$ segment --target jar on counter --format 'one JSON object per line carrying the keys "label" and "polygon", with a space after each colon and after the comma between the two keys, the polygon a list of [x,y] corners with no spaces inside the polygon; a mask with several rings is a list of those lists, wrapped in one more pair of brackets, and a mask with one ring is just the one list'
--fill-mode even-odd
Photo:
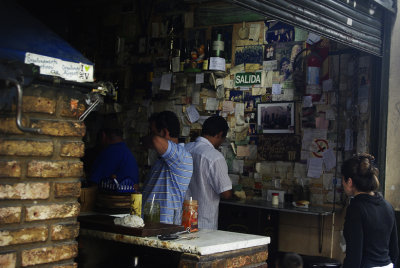
{"label": "jar on counter", "polygon": [[279,193],[272,193],[272,205],[274,206],[278,206],[279,204]]}
{"label": "jar on counter", "polygon": [[189,227],[190,232],[193,232],[198,231],[198,204],[197,200],[191,200],[185,200],[183,204],[182,224],[187,230]]}
{"label": "jar on counter", "polygon": [[132,215],[136,215],[140,217],[143,215],[141,215],[142,213],[142,194],[140,193],[135,193],[131,194],[131,203],[130,208],[131,206],[130,213]]}

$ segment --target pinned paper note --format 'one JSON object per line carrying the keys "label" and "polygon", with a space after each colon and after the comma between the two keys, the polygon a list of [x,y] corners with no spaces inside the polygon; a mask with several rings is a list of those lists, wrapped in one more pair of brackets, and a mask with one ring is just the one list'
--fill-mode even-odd
{"label": "pinned paper note", "polygon": [[244,63],[237,65],[231,68],[230,70],[230,74],[233,75],[237,73],[245,72],[243,71],[245,70]]}
{"label": "pinned paper note", "polygon": [[326,170],[328,171],[335,167],[336,165],[336,159],[335,155],[333,151],[333,149],[329,148],[323,152],[323,161],[325,165]]}
{"label": "pinned paper note", "polygon": [[272,60],[270,61],[263,61],[263,70],[266,71],[270,71],[277,70],[277,60]]}
{"label": "pinned paper note", "polygon": [[322,174],[322,169],[323,159],[321,158],[309,158],[308,161],[308,171],[307,176],[313,178],[320,178],[320,177]]}
{"label": "pinned paper note", "polygon": [[190,105],[187,109],[186,111],[188,116],[189,121],[192,123],[196,122],[200,117],[200,116],[195,106],[194,105]]}
{"label": "pinned paper note", "polygon": [[259,39],[261,26],[260,24],[250,24],[249,35],[249,40],[256,41],[260,40]]}
{"label": "pinned paper note", "polygon": [[244,161],[242,160],[240,160],[234,159],[232,165],[232,171],[237,174],[242,174],[243,172]]}
{"label": "pinned paper note", "polygon": [[225,58],[215,57],[210,57],[209,64],[209,70],[214,70],[225,71]]}
{"label": "pinned paper note", "polygon": [[240,145],[242,146],[237,146],[237,157],[243,157],[248,156],[250,155],[250,151],[248,146],[244,146]]}
{"label": "pinned paper note", "polygon": [[265,95],[266,93],[266,88],[264,87],[252,87],[251,91],[251,95],[256,96]]}
{"label": "pinned paper note", "polygon": [[278,95],[282,94],[282,84],[273,84],[272,87],[272,94],[274,95]]}
{"label": "pinned paper note", "polygon": [[160,90],[165,90],[170,91],[171,87],[172,75],[172,73],[167,73],[169,74],[163,74],[161,78],[161,81]]}
{"label": "pinned paper note", "polygon": [[306,43],[308,44],[312,44],[311,45],[316,43],[320,41],[321,39],[321,37],[320,36],[313,33],[309,33]]}
{"label": "pinned paper note", "polygon": [[222,111],[230,114],[234,112],[234,102],[232,101],[224,101],[223,103],[223,107]]}
{"label": "pinned paper note", "polygon": [[196,75],[196,79],[195,83],[197,84],[201,84],[204,83],[204,73],[197,73]]}
{"label": "pinned paper note", "polygon": [[204,109],[213,111],[217,110],[218,104],[218,102],[216,98],[207,98],[206,103],[206,108]]}
{"label": "pinned paper note", "polygon": [[182,127],[181,136],[186,137],[190,135],[190,127],[188,126],[184,126]]}

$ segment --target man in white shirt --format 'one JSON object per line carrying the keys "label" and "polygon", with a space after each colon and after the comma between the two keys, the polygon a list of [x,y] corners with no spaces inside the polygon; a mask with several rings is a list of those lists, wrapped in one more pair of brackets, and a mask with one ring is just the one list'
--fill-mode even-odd
{"label": "man in white shirt", "polygon": [[232,184],[228,174],[228,168],[224,157],[217,149],[225,140],[229,128],[225,119],[220,116],[211,116],[204,122],[201,136],[197,138],[195,142],[188,143],[185,147],[192,155],[193,159],[193,173],[185,199],[190,199],[190,197],[198,201],[198,225],[200,229],[218,229],[218,215],[220,196],[224,199],[228,199],[232,197]]}

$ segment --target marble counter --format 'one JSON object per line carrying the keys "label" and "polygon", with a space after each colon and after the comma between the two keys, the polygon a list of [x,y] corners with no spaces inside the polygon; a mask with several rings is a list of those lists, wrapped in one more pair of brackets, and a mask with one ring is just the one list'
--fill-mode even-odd
{"label": "marble counter", "polygon": [[139,237],[114,233],[85,229],[81,229],[79,235],[96,237],[97,238],[150,247],[171,250],[184,253],[189,253],[199,255],[206,255],[243,249],[260,246],[267,246],[270,242],[270,238],[263,236],[238,233],[216,230],[208,230],[204,229],[197,232],[182,235],[176,240],[163,241],[158,239],[157,237]]}

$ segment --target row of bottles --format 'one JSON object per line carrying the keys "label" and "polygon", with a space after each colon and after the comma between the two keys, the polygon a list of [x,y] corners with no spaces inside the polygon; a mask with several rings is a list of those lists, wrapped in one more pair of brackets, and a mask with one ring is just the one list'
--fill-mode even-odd
{"label": "row of bottles", "polygon": [[216,58],[225,59],[223,34],[217,34],[215,38],[212,42],[208,40],[203,44],[199,44],[195,41],[192,42],[186,41],[185,42],[181,39],[171,39],[170,43],[169,68],[171,72],[198,72],[210,70],[214,70],[210,66],[210,58]]}

